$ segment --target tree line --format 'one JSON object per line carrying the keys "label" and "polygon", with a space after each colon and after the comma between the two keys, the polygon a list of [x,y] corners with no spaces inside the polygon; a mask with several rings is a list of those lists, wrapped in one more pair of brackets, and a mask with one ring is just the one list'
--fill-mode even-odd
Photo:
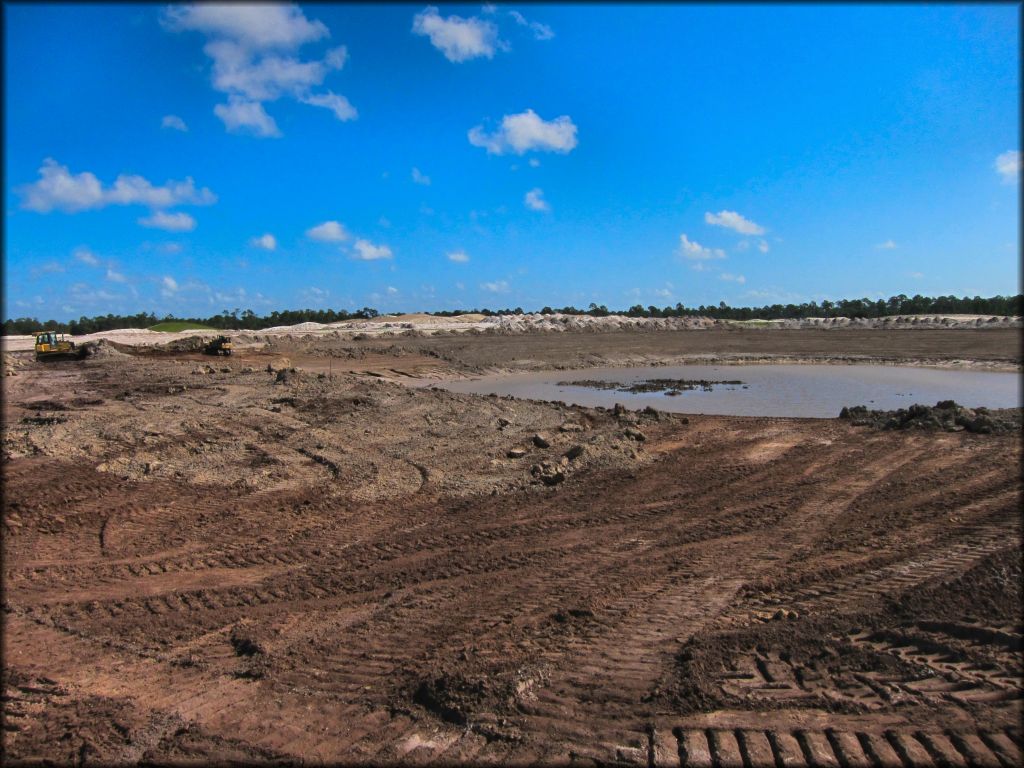
{"label": "tree line", "polygon": [[[868,298],[766,305],[759,307],[732,307],[725,303],[687,307],[680,303],[665,307],[634,305],[623,311],[609,310],[607,306],[592,303],[585,310],[570,306],[558,308],[542,307],[539,314],[555,314],[603,316],[621,314],[633,317],[661,318],[702,316],[714,319],[753,320],[798,319],[812,317],[876,318],[906,314],[970,314],[1004,316],[1024,315],[1024,295],[988,297],[925,296],[900,294],[886,299],[872,300]],[[376,309],[365,307],[353,312],[332,309],[318,310],[310,309],[274,311],[264,316],[256,315],[251,309],[227,311],[205,318],[179,318],[171,314],[160,318],[152,313],[143,312],[133,315],[103,315],[64,322],[25,317],[4,320],[3,335],[30,334],[41,329],[79,335],[123,328],[148,328],[161,322],[188,322],[225,330],[257,330],[306,322],[330,323],[356,319],[370,319],[380,315]],[[475,309],[437,311],[429,314],[441,317],[452,317],[470,314],[489,316],[526,314],[520,306],[512,309]]]}

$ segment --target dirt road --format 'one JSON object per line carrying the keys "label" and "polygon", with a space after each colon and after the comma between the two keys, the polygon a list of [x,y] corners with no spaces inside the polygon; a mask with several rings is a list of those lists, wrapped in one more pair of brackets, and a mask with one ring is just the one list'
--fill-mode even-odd
{"label": "dirt road", "polygon": [[[370,375],[292,371],[285,363],[121,356],[109,351],[82,364],[26,365],[4,381],[5,758],[75,762],[198,761],[454,764],[574,761],[650,765],[1016,765],[1021,759],[1020,436],[880,432],[836,420],[691,417],[620,413],[406,388]],[[423,367],[459,357],[414,351]],[[543,359],[537,348],[504,356]]]}

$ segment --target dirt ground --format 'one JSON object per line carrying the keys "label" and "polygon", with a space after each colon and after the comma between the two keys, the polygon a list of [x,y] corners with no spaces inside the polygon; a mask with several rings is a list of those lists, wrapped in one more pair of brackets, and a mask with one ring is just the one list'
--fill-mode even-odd
{"label": "dirt ground", "polygon": [[616,364],[720,354],[1020,365],[1020,331],[992,330],[719,332],[398,338],[390,341],[280,342],[219,359],[189,353],[132,355],[106,344],[86,361],[43,364],[8,354],[3,411],[4,760],[19,763],[257,763],[404,764],[553,763],[720,766],[1018,765],[1022,749],[1021,435],[874,430],[842,420],[688,416],[583,408],[407,387],[397,382],[484,370]]}

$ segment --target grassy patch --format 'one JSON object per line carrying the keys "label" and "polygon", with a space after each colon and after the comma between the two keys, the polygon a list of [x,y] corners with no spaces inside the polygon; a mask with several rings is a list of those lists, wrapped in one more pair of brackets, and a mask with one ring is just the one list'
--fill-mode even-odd
{"label": "grassy patch", "polygon": [[214,328],[200,324],[183,321],[166,321],[152,326],[147,330],[162,332],[177,332],[189,330],[217,331]]}

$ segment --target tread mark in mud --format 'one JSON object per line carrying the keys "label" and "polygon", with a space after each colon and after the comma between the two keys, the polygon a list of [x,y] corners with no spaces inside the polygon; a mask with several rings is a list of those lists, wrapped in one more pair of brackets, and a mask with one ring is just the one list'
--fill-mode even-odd
{"label": "tread mark in mud", "polygon": [[1005,733],[974,731],[914,731],[890,730],[880,733],[827,730],[800,730],[794,731],[709,728],[705,730],[677,728],[673,731],[677,744],[675,755],[667,748],[649,750],[649,764],[656,766],[679,765],[685,768],[736,768],[772,765],[788,768],[860,768],[916,766],[977,766],[1001,768],[1020,756],[1020,750]]}

